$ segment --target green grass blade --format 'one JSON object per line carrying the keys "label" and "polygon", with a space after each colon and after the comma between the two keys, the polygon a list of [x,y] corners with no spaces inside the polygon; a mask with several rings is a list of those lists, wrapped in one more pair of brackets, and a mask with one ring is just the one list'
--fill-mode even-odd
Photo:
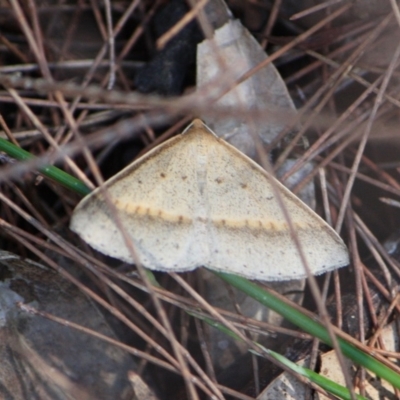
{"label": "green grass blade", "polygon": [[[339,397],[344,400],[352,400],[351,395],[349,390],[345,387],[307,368],[300,366],[284,357],[278,353],[268,349],[263,349],[273,357],[289,368],[301,375],[307,378],[328,392],[334,395]],[[356,398],[359,400],[368,400],[363,396],[356,394]]]}
{"label": "green grass blade", "polygon": [[[253,283],[241,277],[229,274],[212,271],[219,277],[230,284],[258,301],[262,304],[278,313],[291,322],[306,332],[316,337],[328,345],[332,345],[329,333],[323,325],[280,300]],[[338,337],[339,344],[344,355],[358,364],[373,372],[378,376],[392,384],[395,387],[400,389],[400,375],[368,354],[362,351],[342,338]]]}
{"label": "green grass blade", "polygon": [[[277,360],[282,364],[286,366],[295,372],[305,377],[328,392],[344,400],[351,400],[351,395],[349,390],[345,387],[305,367],[299,365],[289,360],[280,354],[264,347],[256,342],[253,342],[266,353]],[[211,326],[217,329],[236,340],[241,340],[241,338],[222,324],[204,316],[199,316],[197,313],[187,312],[191,315],[202,320]],[[356,398],[359,400],[368,400],[364,397],[356,394]],[[261,355],[255,351],[251,350],[250,351],[258,356]]]}
{"label": "green grass blade", "polygon": [[[81,181],[77,179],[65,172],[53,166],[47,166],[39,168],[39,172],[45,176],[59,183],[65,187],[74,191],[80,194],[85,195],[89,194],[91,190]],[[21,148],[2,138],[0,138],[0,151],[3,151],[9,155],[9,156],[21,161],[25,161],[35,159],[33,155]]]}

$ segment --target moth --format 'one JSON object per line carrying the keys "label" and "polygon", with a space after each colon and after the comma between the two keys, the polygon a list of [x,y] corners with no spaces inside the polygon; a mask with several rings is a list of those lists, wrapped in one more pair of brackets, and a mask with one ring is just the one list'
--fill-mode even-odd
{"label": "moth", "polygon": [[278,191],[296,232],[308,264],[313,274],[320,274],[347,265],[349,261],[348,251],[343,241],[328,224],[278,181],[252,160],[216,135],[201,121],[196,119],[183,133],[163,143],[135,161],[103,184],[135,249],[135,260],[130,252],[114,220],[113,215],[99,188],[83,199],[74,210],[70,228],[96,250],[129,263],[134,263],[136,258],[144,267],[154,270],[179,272],[189,271],[202,266],[218,271],[240,275],[249,279],[272,280],[300,279],[306,277],[306,272],[283,211],[275,195]]}

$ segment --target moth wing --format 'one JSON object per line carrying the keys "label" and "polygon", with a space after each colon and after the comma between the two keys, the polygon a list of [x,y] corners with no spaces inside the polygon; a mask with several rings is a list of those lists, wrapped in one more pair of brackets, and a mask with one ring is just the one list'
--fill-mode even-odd
{"label": "moth wing", "polygon": [[[199,266],[196,258],[198,254],[193,251],[193,246],[197,246],[195,238],[193,221],[194,209],[199,200],[196,184],[196,165],[192,163],[196,146],[192,144],[196,139],[196,135],[179,135],[162,144],[128,166],[108,181],[104,185],[124,227],[132,241],[138,260],[147,268],[158,270],[171,270],[178,271],[189,270]],[[135,262],[114,219],[113,215],[99,187],[82,200],[74,211],[70,228],[94,248],[103,253],[130,263]]]}
{"label": "moth wing", "polygon": [[207,172],[207,186],[210,221],[209,232],[210,259],[208,267],[220,271],[241,275],[252,279],[271,280],[300,279],[307,276],[296,246],[291,236],[290,230],[271,183],[272,178],[275,186],[279,192],[293,224],[310,268],[313,274],[319,274],[349,264],[348,253],[345,244],[332,228],[293,194],[275,179],[270,176],[260,167],[250,159],[225,142],[221,141],[211,150],[215,153],[209,156],[213,159],[218,158],[218,168],[210,167]]}

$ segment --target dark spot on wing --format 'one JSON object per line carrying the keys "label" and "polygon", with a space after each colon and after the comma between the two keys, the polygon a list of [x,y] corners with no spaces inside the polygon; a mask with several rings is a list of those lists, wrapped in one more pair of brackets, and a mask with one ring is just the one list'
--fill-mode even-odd
{"label": "dark spot on wing", "polygon": [[165,173],[160,173],[160,175],[163,179],[164,178],[166,177]]}
{"label": "dark spot on wing", "polygon": [[220,184],[224,181],[220,178],[216,178],[215,181],[219,184]]}

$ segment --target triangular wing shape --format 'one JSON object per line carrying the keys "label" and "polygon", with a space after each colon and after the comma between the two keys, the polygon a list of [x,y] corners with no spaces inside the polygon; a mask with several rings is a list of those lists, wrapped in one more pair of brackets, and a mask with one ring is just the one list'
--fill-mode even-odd
{"label": "triangular wing shape", "polygon": [[217,144],[210,149],[209,160],[218,159],[219,168],[214,168],[210,162],[207,172],[207,183],[209,202],[209,212],[211,221],[209,229],[210,267],[220,271],[239,274],[252,279],[269,280],[279,280],[306,278],[306,273],[285,217],[274,192],[278,192],[295,229],[312,273],[317,275],[349,264],[348,250],[342,240],[333,229],[312,210],[290,191],[253,161],[223,140],[219,140]]}
{"label": "triangular wing shape", "polygon": [[[138,258],[143,265],[151,269],[180,271],[193,269],[198,266],[191,249],[195,240],[193,218],[198,201],[196,164],[192,163],[196,158],[196,147],[197,135],[179,135],[165,142],[131,164],[106,182],[104,186],[117,210],[124,226],[132,240]],[[103,253],[130,263],[134,261],[113,219],[112,215],[99,187],[80,202],[74,211],[70,227],[95,249]]]}
{"label": "triangular wing shape", "polygon": [[[273,280],[295,279],[305,277],[305,272],[282,211],[275,196],[270,176],[254,162],[211,132],[201,121],[195,120],[184,133],[162,144],[134,162],[104,184],[133,243],[138,260],[147,268],[168,271],[184,271],[203,266],[220,271],[238,274],[252,279]],[[312,272],[318,274],[349,264],[347,249],[338,235],[318,216],[280,183],[274,180],[295,227]],[[75,208],[70,227],[94,248],[108,255],[130,262],[134,261],[119,232],[101,192],[98,188]]]}

